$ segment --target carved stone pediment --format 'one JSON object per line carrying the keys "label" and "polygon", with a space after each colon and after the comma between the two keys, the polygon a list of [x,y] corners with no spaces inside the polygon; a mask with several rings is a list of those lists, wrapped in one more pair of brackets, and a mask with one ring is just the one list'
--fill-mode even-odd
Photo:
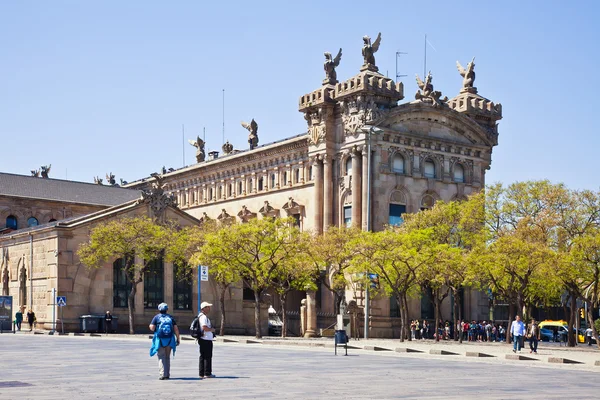
{"label": "carved stone pediment", "polygon": [[259,211],[263,216],[267,217],[278,217],[279,215],[279,210],[271,206],[270,205],[268,201],[264,201],[264,205]]}
{"label": "carved stone pediment", "polygon": [[244,205],[237,215],[243,222],[247,222],[251,219],[256,218],[257,214],[253,212],[252,212]]}
{"label": "carved stone pediment", "polygon": [[174,195],[165,192],[163,188],[164,186],[160,177],[155,176],[155,180],[150,189],[144,190],[142,192],[142,196],[138,203],[144,203],[149,205],[155,217],[160,218],[167,207],[177,207],[177,201]]}
{"label": "carved stone pediment", "polygon": [[289,215],[298,214],[302,214],[304,207],[296,202],[295,203],[294,199],[290,196],[287,203],[283,205],[282,209],[286,212],[289,217]]}

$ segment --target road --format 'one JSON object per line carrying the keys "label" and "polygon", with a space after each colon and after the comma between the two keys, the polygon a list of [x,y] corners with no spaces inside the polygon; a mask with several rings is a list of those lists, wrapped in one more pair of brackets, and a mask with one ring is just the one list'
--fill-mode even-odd
{"label": "road", "polygon": [[0,399],[144,399],[159,398],[168,399],[227,398],[248,399],[258,398],[301,399],[379,399],[408,398],[447,399],[481,397],[487,399],[563,399],[567,398],[588,399],[598,398],[600,383],[595,372],[536,367],[506,362],[489,362],[479,359],[442,359],[423,356],[404,356],[394,352],[378,353],[355,350],[347,357],[333,354],[333,349],[215,343],[213,369],[216,379],[198,380],[197,345],[190,341],[183,342],[172,362],[171,380],[158,381],[157,359],[149,357],[150,340],[141,338],[81,337],[63,337],[40,335],[1,335],[0,340],[0,355],[4,372],[0,380]]}

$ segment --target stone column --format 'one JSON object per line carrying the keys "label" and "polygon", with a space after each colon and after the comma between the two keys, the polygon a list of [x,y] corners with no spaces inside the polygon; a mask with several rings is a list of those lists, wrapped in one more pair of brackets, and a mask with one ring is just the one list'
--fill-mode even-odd
{"label": "stone column", "polygon": [[317,321],[316,302],[315,295],[315,291],[310,290],[306,292],[306,330],[304,334],[304,338],[316,337]]}
{"label": "stone column", "polygon": [[[362,159],[362,230],[366,231],[370,228],[367,225],[368,218],[367,216],[369,212],[368,207],[368,201],[369,191],[372,189],[368,186],[369,178],[368,180],[369,168],[369,157],[367,148],[365,148]],[[370,184],[372,188],[373,186],[372,178]],[[371,172],[372,175],[372,169]]]}
{"label": "stone column", "polygon": [[324,184],[323,205],[324,203],[324,217],[323,230],[326,231],[329,227],[333,225],[333,193],[332,158],[330,155],[324,155],[323,158]]}
{"label": "stone column", "polygon": [[352,226],[356,227],[361,228],[362,205],[361,198],[362,200],[361,181],[361,156],[360,151],[358,149],[352,152]]}
{"label": "stone column", "polygon": [[313,166],[315,175],[314,194],[314,229],[317,234],[322,233],[323,221],[323,176],[322,169],[320,161],[320,157],[315,157]]}

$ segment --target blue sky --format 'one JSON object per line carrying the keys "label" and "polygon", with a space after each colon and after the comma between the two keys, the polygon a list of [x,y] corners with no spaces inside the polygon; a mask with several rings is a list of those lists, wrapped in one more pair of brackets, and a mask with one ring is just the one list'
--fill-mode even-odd
{"label": "blue sky", "polygon": [[305,121],[297,109],[299,97],[319,87],[323,78],[323,52],[344,48],[337,79],[344,80],[356,74],[360,68],[362,36],[382,34],[382,43],[376,58],[381,73],[395,75],[395,51],[408,52],[400,58],[399,72],[404,75],[405,101],[412,101],[416,90],[415,73],[422,75],[424,34],[430,40],[427,68],[433,72],[435,89],[453,98],[462,85],[454,63],[459,59],[464,66],[475,55],[478,93],[504,106],[499,137],[487,183],[546,178],[579,189],[599,189],[596,164],[600,135],[596,121],[600,81],[600,57],[598,53],[600,5],[593,1],[555,1],[447,2],[255,1],[204,2],[200,1],[17,1],[0,1],[0,103],[1,171],[22,174],[46,164],[52,164],[51,177],[87,181],[110,172],[130,182],[165,167],[182,167],[182,123],[186,131],[185,164],[194,162],[195,149],[186,143],[205,128],[208,148],[219,150],[222,144],[222,92],[225,88],[225,137],[237,148],[247,148],[247,133],[239,122],[255,118],[259,125],[260,145],[305,132]]}

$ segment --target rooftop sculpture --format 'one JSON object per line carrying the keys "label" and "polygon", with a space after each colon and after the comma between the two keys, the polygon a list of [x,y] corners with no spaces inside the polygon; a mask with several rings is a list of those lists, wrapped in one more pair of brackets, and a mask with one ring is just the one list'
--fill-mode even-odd
{"label": "rooftop sculpture", "polygon": [[342,53],[342,49],[340,48],[338,53],[336,57],[332,59],[332,54],[328,52],[324,52],[325,60],[324,65],[324,69],[326,73],[326,79],[322,82],[325,84],[337,84],[337,74],[335,69],[339,64],[341,59]]}
{"label": "rooftop sculpture", "polygon": [[41,166],[41,174],[42,178],[49,178],[49,173],[51,168],[51,164],[47,166]]}
{"label": "rooftop sculpture", "polygon": [[113,186],[117,184],[116,183],[115,175],[111,173],[113,172],[108,172],[110,173],[106,174],[106,179],[108,184]]}
{"label": "rooftop sculpture", "polygon": [[430,70],[428,74],[425,78],[425,82],[421,81],[417,73],[416,78],[417,84],[420,90],[416,91],[415,97],[417,100],[421,100],[422,102],[431,103],[435,107],[439,107],[443,105],[448,99],[447,97],[441,98],[442,92],[433,90],[432,77]]}
{"label": "rooftop sculpture", "polygon": [[251,150],[257,147],[258,143],[258,137],[257,133],[258,129],[258,125],[253,118],[252,120],[249,124],[243,121],[241,123],[242,126],[250,132],[249,136],[248,137],[248,142]]}
{"label": "rooftop sculpture", "polygon": [[198,136],[196,140],[188,140],[188,141],[192,146],[196,147],[196,157],[197,163],[203,162],[205,159],[205,142]]}
{"label": "rooftop sculpture", "polygon": [[360,70],[368,69],[377,72],[378,68],[376,66],[374,54],[378,51],[381,41],[381,33],[379,33],[376,39],[371,45],[371,38],[368,36],[364,36],[363,39],[364,42],[362,50],[362,54],[364,58],[364,62],[363,66]]}
{"label": "rooftop sculpture", "polygon": [[467,64],[466,71],[458,61],[456,62],[458,71],[463,78],[463,87],[460,92],[464,92],[466,91],[476,93],[477,89],[473,86],[475,78],[474,66],[475,68],[474,59],[476,57],[473,57],[472,61]]}

